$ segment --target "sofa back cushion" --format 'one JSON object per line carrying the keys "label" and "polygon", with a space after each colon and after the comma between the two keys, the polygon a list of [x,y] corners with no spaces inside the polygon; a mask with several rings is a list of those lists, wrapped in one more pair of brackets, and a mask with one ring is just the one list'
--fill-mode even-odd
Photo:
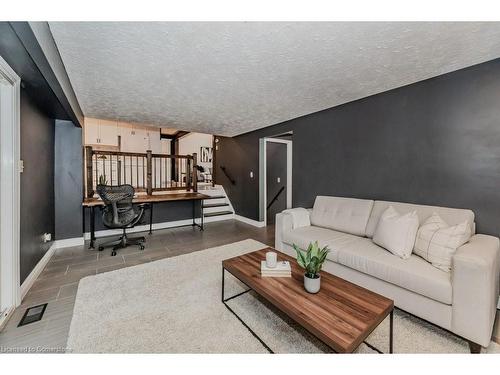
{"label": "sofa back cushion", "polygon": [[389,206],[393,206],[399,213],[403,214],[416,211],[419,219],[419,225],[422,225],[433,213],[437,213],[445,222],[451,226],[463,223],[466,220],[473,232],[475,232],[474,217],[473,211],[466,209],[460,209],[435,206],[422,205],[384,201],[375,201],[371,213],[366,229],[366,236],[372,238],[378,223],[379,219],[383,213]]}
{"label": "sofa back cushion", "polygon": [[450,226],[436,213],[430,216],[423,225],[419,228],[413,252],[431,263],[436,267],[447,272],[451,272],[452,258],[457,249],[468,241],[471,236],[471,228],[467,220],[459,224]]}
{"label": "sofa back cushion", "polygon": [[386,209],[380,218],[373,236],[373,242],[384,248],[403,259],[408,259],[411,255],[415,242],[416,235],[419,228],[419,220],[416,211],[403,214],[398,213],[391,204],[388,209]]}
{"label": "sofa back cushion", "polygon": [[374,201],[370,200],[337,197],[321,196],[317,196],[314,205],[311,216],[311,225],[327,228],[360,236],[365,236],[365,231]]}

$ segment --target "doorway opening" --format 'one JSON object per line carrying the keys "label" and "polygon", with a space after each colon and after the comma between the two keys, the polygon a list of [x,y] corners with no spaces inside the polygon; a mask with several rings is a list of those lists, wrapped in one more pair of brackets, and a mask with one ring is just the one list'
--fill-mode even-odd
{"label": "doorway opening", "polygon": [[260,202],[259,216],[260,221],[264,221],[265,225],[274,224],[276,214],[288,208],[292,208],[292,157],[293,133],[289,132],[270,137],[262,138],[260,142]]}
{"label": "doorway opening", "polygon": [[19,171],[20,149],[20,78],[0,56],[0,330],[7,319],[9,315],[20,303],[19,239],[19,192],[20,180]]}

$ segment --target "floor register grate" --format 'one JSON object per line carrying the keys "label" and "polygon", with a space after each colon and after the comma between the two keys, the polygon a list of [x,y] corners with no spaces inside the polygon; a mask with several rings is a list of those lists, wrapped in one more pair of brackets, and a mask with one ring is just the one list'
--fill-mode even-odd
{"label": "floor register grate", "polygon": [[47,303],[43,304],[37,306],[29,307],[25,312],[20,322],[19,321],[18,327],[19,327],[32,323],[36,322],[41,320],[46,309],[47,305]]}

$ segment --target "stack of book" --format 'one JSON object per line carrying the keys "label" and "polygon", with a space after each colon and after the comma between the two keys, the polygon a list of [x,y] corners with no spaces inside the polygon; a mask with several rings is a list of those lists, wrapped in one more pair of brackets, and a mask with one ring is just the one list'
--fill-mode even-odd
{"label": "stack of book", "polygon": [[276,267],[272,268],[267,267],[266,262],[267,261],[261,261],[261,276],[264,277],[291,277],[291,267],[289,262],[287,261],[278,261]]}

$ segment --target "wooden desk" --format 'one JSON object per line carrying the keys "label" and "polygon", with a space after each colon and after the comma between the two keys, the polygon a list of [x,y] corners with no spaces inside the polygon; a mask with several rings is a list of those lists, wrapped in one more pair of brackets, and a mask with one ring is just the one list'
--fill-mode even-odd
{"label": "wooden desk", "polygon": [[[203,209],[202,204],[200,210],[200,224],[196,223],[195,218],[195,202],[209,198],[209,196],[207,195],[195,192],[185,192],[181,193],[171,193],[148,195],[136,195],[133,199],[133,203],[140,204],[148,203],[150,207],[149,224],[149,234],[152,234],[153,207],[155,203],[181,201],[192,201],[192,217],[193,223],[188,225],[197,226],[202,230],[204,229],[203,214]],[[88,208],[90,209],[90,243],[89,248],[94,248],[95,236],[95,207],[101,207],[105,206],[104,202],[99,198],[85,198],[82,203],[83,209]]]}

